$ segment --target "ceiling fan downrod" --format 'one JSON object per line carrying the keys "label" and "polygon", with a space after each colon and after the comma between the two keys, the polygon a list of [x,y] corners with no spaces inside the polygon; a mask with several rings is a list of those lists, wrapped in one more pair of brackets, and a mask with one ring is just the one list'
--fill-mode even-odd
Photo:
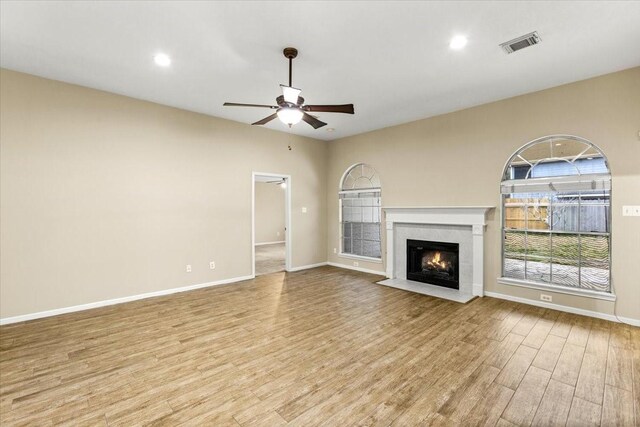
{"label": "ceiling fan downrod", "polygon": [[289,87],[292,87],[292,60],[297,57],[298,52],[296,48],[290,47],[286,47],[283,51],[284,56],[289,60]]}

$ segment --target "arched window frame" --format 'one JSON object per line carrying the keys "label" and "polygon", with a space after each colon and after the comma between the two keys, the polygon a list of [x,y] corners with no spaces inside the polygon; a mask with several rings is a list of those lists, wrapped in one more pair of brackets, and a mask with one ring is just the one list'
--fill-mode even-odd
{"label": "arched window frame", "polygon": [[[609,300],[614,300],[611,283],[611,174],[608,161],[602,150],[586,139],[571,135],[552,135],[536,139],[524,145],[513,154],[504,166],[501,184],[502,226],[502,276],[499,283],[517,285]],[[525,157],[539,147],[545,149],[543,144],[548,144],[549,156],[530,161]],[[567,156],[554,155],[556,151],[562,151],[562,143],[578,152]],[[546,163],[549,176],[535,176],[534,169]],[[514,225],[509,209],[520,214],[517,220],[525,225]],[[572,173],[561,173],[563,161],[573,166]],[[546,209],[547,224],[540,226],[542,207]],[[515,176],[516,167],[523,166],[524,176]],[[529,220],[530,216],[539,222],[537,226]],[[554,166],[559,166],[558,171],[552,172]],[[545,269],[548,263],[548,275]]]}
{"label": "arched window frame", "polygon": [[375,168],[365,163],[358,163],[349,167],[342,176],[338,192],[339,202],[339,218],[340,256],[375,262],[381,262],[382,258],[381,223],[381,186],[379,176]]}

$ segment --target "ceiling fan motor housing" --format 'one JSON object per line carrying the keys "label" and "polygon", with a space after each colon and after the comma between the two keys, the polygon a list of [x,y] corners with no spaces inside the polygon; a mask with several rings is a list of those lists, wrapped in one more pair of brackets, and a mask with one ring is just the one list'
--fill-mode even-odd
{"label": "ceiling fan motor housing", "polygon": [[287,106],[302,106],[304,102],[304,98],[299,96],[297,100],[297,104],[294,104],[286,102],[283,95],[281,95],[276,98],[276,103],[280,106],[282,107]]}

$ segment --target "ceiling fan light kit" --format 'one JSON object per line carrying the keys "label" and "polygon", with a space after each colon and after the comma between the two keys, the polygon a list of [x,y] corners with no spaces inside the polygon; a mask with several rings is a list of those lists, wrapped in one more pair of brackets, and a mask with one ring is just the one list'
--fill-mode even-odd
{"label": "ceiling fan light kit", "polygon": [[353,104],[333,105],[308,105],[304,103],[304,98],[299,96],[301,89],[294,88],[292,85],[292,60],[297,57],[298,52],[296,48],[288,47],[283,50],[284,57],[288,59],[289,63],[289,85],[280,85],[282,89],[283,95],[278,96],[276,99],[277,106],[270,105],[235,103],[225,102],[223,106],[231,106],[254,107],[276,109],[276,113],[256,122],[251,125],[263,125],[270,122],[277,117],[284,123],[290,127],[298,123],[302,120],[309,124],[315,129],[325,126],[326,124],[315,117],[308,114],[307,112],[328,112],[337,113],[354,114],[354,109]]}
{"label": "ceiling fan light kit", "polygon": [[302,120],[304,114],[299,108],[291,107],[285,107],[278,109],[277,114],[278,118],[284,123],[290,126],[294,125],[298,123]]}
{"label": "ceiling fan light kit", "polygon": [[289,86],[281,85],[280,85],[282,89],[283,93],[284,100],[289,103],[294,103],[294,104],[298,102],[298,98],[301,91],[302,90],[298,89]]}

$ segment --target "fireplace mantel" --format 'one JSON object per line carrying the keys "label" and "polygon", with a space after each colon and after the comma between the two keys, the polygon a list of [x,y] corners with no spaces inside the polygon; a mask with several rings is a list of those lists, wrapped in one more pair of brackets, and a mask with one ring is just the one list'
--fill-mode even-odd
{"label": "fireplace mantel", "polygon": [[396,279],[395,262],[395,242],[394,233],[396,224],[450,225],[463,226],[469,226],[473,239],[473,267],[472,290],[474,296],[484,296],[483,275],[483,264],[484,256],[483,243],[486,213],[495,207],[491,206],[412,206],[410,207],[382,207],[385,214],[387,255],[386,260],[386,276],[390,279]]}
{"label": "fireplace mantel", "polygon": [[460,207],[446,206],[440,206],[436,207],[384,207],[381,209],[385,212],[387,224],[391,222],[438,224],[457,225],[485,225],[485,216],[488,211],[495,207],[489,206],[464,206]]}

